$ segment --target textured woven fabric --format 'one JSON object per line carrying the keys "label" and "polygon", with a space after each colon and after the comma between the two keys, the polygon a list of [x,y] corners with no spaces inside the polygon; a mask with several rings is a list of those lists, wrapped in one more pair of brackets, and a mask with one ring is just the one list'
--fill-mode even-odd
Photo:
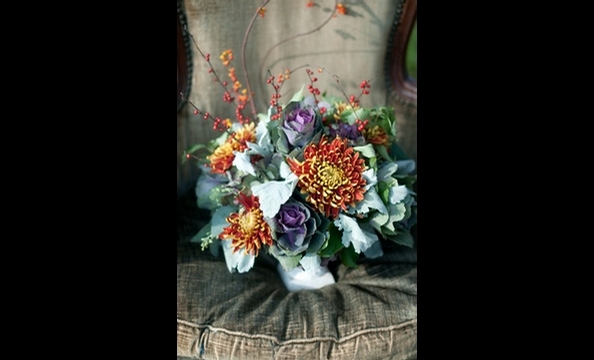
{"label": "textured woven fabric", "polygon": [[340,265],[335,270],[337,283],[318,290],[288,292],[276,272],[274,263],[270,258],[260,257],[255,268],[246,274],[229,274],[223,258],[213,258],[208,251],[203,253],[198,245],[178,244],[177,285],[177,355],[202,359],[395,359],[416,359],[417,347],[417,292],[416,251],[395,246],[381,259],[363,261],[358,269],[348,269]]}

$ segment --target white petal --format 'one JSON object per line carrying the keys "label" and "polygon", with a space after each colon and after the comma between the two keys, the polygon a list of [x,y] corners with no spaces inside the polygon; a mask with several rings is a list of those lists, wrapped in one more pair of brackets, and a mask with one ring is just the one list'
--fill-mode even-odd
{"label": "white petal", "polygon": [[240,152],[234,151],[235,157],[232,164],[239,170],[244,171],[242,172],[248,173],[256,177],[256,173],[250,159],[250,156],[248,155],[244,152]]}
{"label": "white petal", "polygon": [[363,173],[363,177],[366,181],[367,185],[366,186],[366,190],[369,190],[370,188],[375,186],[378,182],[378,178],[375,173],[375,169],[368,169]]}
{"label": "white petal", "polygon": [[364,196],[364,200],[356,204],[356,210],[358,213],[365,214],[369,213],[370,209],[376,209],[385,215],[388,211],[385,205],[381,199],[375,188],[371,188],[366,192]]}
{"label": "white petal", "polygon": [[320,267],[321,263],[321,258],[317,255],[313,254],[315,255],[307,255],[303,257],[300,261],[300,263],[305,271],[315,271]]}
{"label": "white petal", "polygon": [[222,240],[222,245],[226,262],[229,272],[234,273],[232,272],[236,271],[240,273],[245,273],[249,271],[254,266],[255,260],[255,256],[249,255],[245,255],[244,251],[240,250],[235,253],[233,251],[230,240]]}
{"label": "white petal", "polygon": [[390,187],[389,196],[389,202],[392,204],[397,204],[404,200],[409,193],[409,190],[403,185],[399,185],[401,186],[395,186],[391,188]]}
{"label": "white petal", "polygon": [[282,181],[272,181],[252,186],[252,193],[259,198],[260,207],[265,217],[273,218],[279,211],[282,204],[286,203],[292,194],[294,187],[292,182]]}
{"label": "white petal", "polygon": [[398,165],[395,163],[387,162],[383,164],[382,165],[378,170],[377,178],[381,181],[385,181],[390,177],[398,170]]}
{"label": "white petal", "polygon": [[361,229],[355,218],[340,214],[338,219],[333,223],[343,232],[342,241],[344,246],[349,247],[351,243],[358,254],[368,249],[379,239],[376,234],[365,231]]}

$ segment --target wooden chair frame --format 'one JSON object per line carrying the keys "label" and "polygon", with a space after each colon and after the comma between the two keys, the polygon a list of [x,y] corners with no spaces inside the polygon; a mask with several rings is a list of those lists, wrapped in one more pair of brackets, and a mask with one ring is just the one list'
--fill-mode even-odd
{"label": "wooden chair frame", "polygon": [[183,30],[187,25],[186,18],[182,2],[178,0],[177,3],[177,112],[180,111],[184,104],[184,103],[180,94],[182,92],[187,99],[191,88],[192,66],[192,53],[190,45],[190,40],[188,34]]}
{"label": "wooden chair frame", "polygon": [[388,86],[392,94],[396,96],[402,102],[416,106],[417,104],[417,80],[409,76],[406,69],[406,54],[409,42],[410,36],[417,18],[417,0],[398,0],[398,10],[393,23],[389,39],[385,67]]}

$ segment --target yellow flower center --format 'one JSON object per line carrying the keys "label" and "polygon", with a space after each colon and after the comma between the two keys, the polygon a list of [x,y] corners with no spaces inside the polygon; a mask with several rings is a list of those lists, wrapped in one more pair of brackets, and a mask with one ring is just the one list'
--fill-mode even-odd
{"label": "yellow flower center", "polygon": [[269,226],[264,220],[262,211],[259,208],[259,202],[257,198],[253,196],[249,197],[240,193],[237,200],[242,204],[243,209],[236,213],[232,213],[226,220],[230,225],[222,230],[224,231],[218,237],[223,240],[232,240],[233,251],[236,252],[243,248],[245,254],[257,255],[260,249],[265,245],[272,245],[272,241],[271,230]]}
{"label": "yellow flower center", "polygon": [[344,175],[344,171],[341,169],[325,161],[319,166],[319,172],[320,182],[328,193],[331,192],[328,190],[333,190],[344,184],[344,183],[349,181]]}
{"label": "yellow flower center", "polygon": [[261,210],[257,209],[253,209],[245,216],[240,217],[238,224],[242,230],[242,233],[252,235],[256,231],[260,224],[260,219],[262,218],[262,214]]}
{"label": "yellow flower center", "polygon": [[364,160],[359,158],[358,154],[353,148],[348,146],[347,141],[338,137],[330,142],[327,137],[322,137],[319,144],[310,144],[305,148],[303,162],[287,157],[287,162],[291,170],[299,179],[298,185],[303,195],[307,194],[306,201],[312,205],[321,213],[330,218],[336,219],[341,210],[348,211],[347,205],[353,206],[364,199],[366,183],[363,174],[366,168]]}

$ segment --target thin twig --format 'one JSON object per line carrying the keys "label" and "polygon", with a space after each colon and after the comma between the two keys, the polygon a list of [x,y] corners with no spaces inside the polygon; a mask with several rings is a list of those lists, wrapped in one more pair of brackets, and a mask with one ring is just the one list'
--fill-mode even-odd
{"label": "thin twig", "polygon": [[271,0],[264,0],[261,6],[257,10],[250,22],[246,30],[242,44],[242,50],[241,54],[242,58],[241,60],[245,78],[246,80],[246,84],[248,92],[248,96],[250,100],[250,105],[252,110],[252,114],[257,117],[257,112],[252,94],[252,91],[248,73],[246,63],[245,51],[249,35],[253,27],[253,25],[258,16],[260,16],[260,10]]}
{"label": "thin twig", "polygon": [[279,42],[270,48],[265,55],[260,64],[259,75],[263,74],[263,68],[265,64],[266,60],[270,55],[274,49],[283,44],[294,39],[311,34],[320,30],[333,18],[334,18],[337,10],[338,0],[336,0],[334,5],[333,10],[328,18],[321,24],[316,28],[310,31],[294,35],[287,38]]}
{"label": "thin twig", "polygon": [[210,54],[209,56],[205,55],[198,45],[193,35],[184,27],[184,29],[187,33],[191,39],[195,47],[199,52],[202,57],[207,63],[209,66],[209,73],[212,73],[215,78],[216,82],[220,84],[225,92],[230,98],[232,94],[228,91],[227,87],[224,83],[220,78],[218,74],[214,69],[210,60]]}

